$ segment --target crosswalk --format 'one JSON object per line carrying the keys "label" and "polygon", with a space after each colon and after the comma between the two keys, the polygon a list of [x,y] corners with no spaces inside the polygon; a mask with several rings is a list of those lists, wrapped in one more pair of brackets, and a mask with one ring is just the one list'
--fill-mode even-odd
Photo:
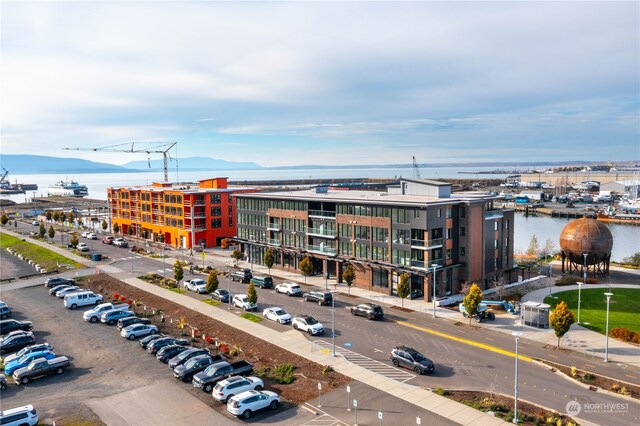
{"label": "crosswalk", "polygon": [[[397,368],[390,364],[383,363],[341,347],[335,346],[336,354],[338,354],[348,361],[363,368],[397,381],[405,382],[416,377],[415,375],[404,369]],[[312,342],[323,350],[333,351],[333,347],[331,343],[321,340],[316,340]]]}
{"label": "crosswalk", "polygon": [[309,407],[312,411],[317,413],[317,416],[310,420],[302,424],[301,426],[348,426],[348,424],[325,412],[317,407],[312,405],[308,403],[305,403],[304,406]]}

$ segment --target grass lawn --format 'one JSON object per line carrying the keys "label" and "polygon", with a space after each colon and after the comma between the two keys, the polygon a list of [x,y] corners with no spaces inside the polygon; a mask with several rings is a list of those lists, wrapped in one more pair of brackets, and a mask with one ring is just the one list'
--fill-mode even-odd
{"label": "grass lawn", "polygon": [[[618,327],[624,327],[636,332],[640,332],[640,289],[617,289],[613,288],[610,304],[609,323],[609,330]],[[605,333],[606,319],[606,298],[603,294],[609,290],[605,288],[593,289],[587,289],[581,290],[581,321],[583,326],[603,334]],[[578,290],[572,290],[553,294],[545,298],[544,302],[550,304],[552,309],[563,299],[572,310],[577,322]]]}
{"label": "grass lawn", "polygon": [[253,322],[259,322],[263,320],[263,318],[254,314],[250,313],[245,313],[239,316],[246,319],[247,319]]}
{"label": "grass lawn", "polygon": [[216,306],[220,305],[220,302],[216,300],[208,299],[204,300],[203,301],[203,302],[212,306]]}
{"label": "grass lawn", "polygon": [[0,246],[3,251],[2,255],[10,255],[4,251],[7,247],[11,247],[17,253],[19,253],[43,267],[48,271],[55,270],[59,264],[67,264],[76,267],[80,266],[74,261],[61,255],[39,246],[9,235],[0,232]]}

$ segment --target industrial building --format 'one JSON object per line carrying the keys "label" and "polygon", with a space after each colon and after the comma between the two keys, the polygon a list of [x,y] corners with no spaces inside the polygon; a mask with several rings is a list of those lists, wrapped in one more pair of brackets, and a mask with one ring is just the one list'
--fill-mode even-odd
{"label": "industrial building", "polygon": [[193,183],[154,183],[150,186],[108,188],[107,192],[112,228],[118,227],[123,235],[132,235],[155,242],[163,242],[175,247],[190,248],[198,246],[209,247],[219,246],[222,239],[236,235],[235,208],[235,201],[231,195],[246,192],[255,192],[255,189],[243,188],[228,188],[228,178],[212,178]]}
{"label": "industrial building", "polygon": [[410,276],[410,297],[431,300],[433,279],[436,283],[435,297],[442,297],[458,293],[464,283],[476,282],[484,289],[497,280],[511,282],[518,278],[513,258],[514,210],[493,208],[496,197],[476,192],[452,193],[452,184],[422,179],[401,179],[399,185],[388,187],[386,192],[337,189],[322,187],[296,191],[237,194],[237,240],[251,262],[262,264],[266,250],[272,249],[276,259],[274,268],[298,270],[301,259],[310,257],[315,272],[342,282],[342,273],[347,264],[352,264],[356,272],[354,286],[385,294],[396,294],[399,276],[406,271]]}

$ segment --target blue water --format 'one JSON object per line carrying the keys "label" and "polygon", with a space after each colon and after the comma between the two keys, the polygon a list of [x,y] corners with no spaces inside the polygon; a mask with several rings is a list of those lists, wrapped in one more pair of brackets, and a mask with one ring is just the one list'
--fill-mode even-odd
{"label": "blue water", "polygon": [[[396,178],[401,176],[412,177],[412,168],[329,169],[279,170],[266,169],[235,171],[204,171],[176,173],[174,169],[169,176],[169,181],[195,181],[215,177],[228,177],[231,181],[260,180],[331,178]],[[143,173],[85,174],[63,176],[59,174],[39,175],[10,175],[11,182],[36,183],[40,189],[28,193],[2,197],[21,203],[34,196],[47,196],[47,186],[61,179],[73,179],[88,187],[90,198],[106,200],[106,187],[150,185],[150,183],[163,181],[163,172],[147,172]],[[559,237],[562,229],[570,220],[545,216],[531,216],[527,218],[516,213],[514,243],[516,252],[526,250],[533,234],[537,237],[541,246],[549,238],[559,250]],[[607,224],[612,233],[614,241],[612,260],[618,261],[640,250],[640,226]],[[458,172],[492,171],[496,167],[450,168],[441,168],[421,168],[421,177],[426,178],[456,178],[460,179],[489,178],[505,179],[505,174],[470,174]]]}

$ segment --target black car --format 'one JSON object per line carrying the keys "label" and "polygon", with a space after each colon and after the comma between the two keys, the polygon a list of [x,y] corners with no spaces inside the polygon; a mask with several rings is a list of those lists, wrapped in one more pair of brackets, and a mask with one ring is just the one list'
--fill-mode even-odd
{"label": "black car", "polygon": [[46,288],[50,288],[55,287],[55,286],[64,284],[71,285],[75,285],[75,281],[72,279],[65,278],[61,277],[54,277],[47,279],[44,284]]}
{"label": "black car", "polygon": [[0,376],[0,390],[6,390],[8,387],[8,382],[5,376],[3,374],[1,375]]}
{"label": "black car", "polygon": [[190,359],[184,363],[175,367],[174,370],[174,376],[180,380],[186,382],[190,382],[195,374],[205,370],[208,366],[213,364],[214,362],[213,358],[209,355],[199,355]]}
{"label": "black car", "polygon": [[403,346],[400,346],[393,348],[389,356],[392,363],[397,367],[402,366],[413,370],[418,374],[429,374],[435,370],[434,363],[429,359],[425,357],[419,352],[411,347]]}
{"label": "black car", "polygon": [[13,331],[3,337],[3,338],[0,342],[0,354],[3,354],[17,351],[27,346],[35,344],[35,338],[32,332],[17,331]]}
{"label": "black car", "polygon": [[156,354],[156,358],[163,363],[167,363],[170,359],[187,350],[191,347],[183,345],[169,345],[159,349]]}
{"label": "black car", "polygon": [[316,302],[320,305],[332,305],[333,296],[331,292],[316,291],[312,291],[303,294],[303,299],[306,301]]}
{"label": "black car", "polygon": [[155,354],[163,347],[171,345],[181,345],[185,346],[189,345],[189,341],[186,339],[179,339],[171,337],[163,338],[155,340],[148,344],[146,350],[150,353]]}
{"label": "black car", "polygon": [[185,351],[170,359],[168,363],[169,367],[173,369],[179,365],[180,365],[192,358],[201,355],[209,355],[210,353],[208,349],[191,348]]}
{"label": "black car", "polygon": [[149,344],[155,340],[162,338],[169,337],[163,334],[153,334],[143,338],[139,341],[139,344],[141,348],[146,350]]}
{"label": "black car", "polygon": [[32,330],[33,326],[32,322],[28,321],[21,321],[13,319],[8,319],[0,321],[0,335],[4,335],[13,331],[18,330],[28,331]]}
{"label": "black car", "polygon": [[378,319],[382,319],[384,314],[381,306],[370,303],[364,303],[351,307],[350,311],[352,315],[357,316],[362,316],[368,318],[369,320]]}
{"label": "black car", "polygon": [[120,330],[130,325],[137,324],[150,324],[151,321],[147,318],[133,317],[126,317],[118,320],[117,325],[117,329]]}
{"label": "black car", "polygon": [[228,291],[223,289],[216,289],[212,294],[211,292],[211,297],[212,299],[217,300],[223,303],[228,303],[229,301],[229,296],[230,296]]}

